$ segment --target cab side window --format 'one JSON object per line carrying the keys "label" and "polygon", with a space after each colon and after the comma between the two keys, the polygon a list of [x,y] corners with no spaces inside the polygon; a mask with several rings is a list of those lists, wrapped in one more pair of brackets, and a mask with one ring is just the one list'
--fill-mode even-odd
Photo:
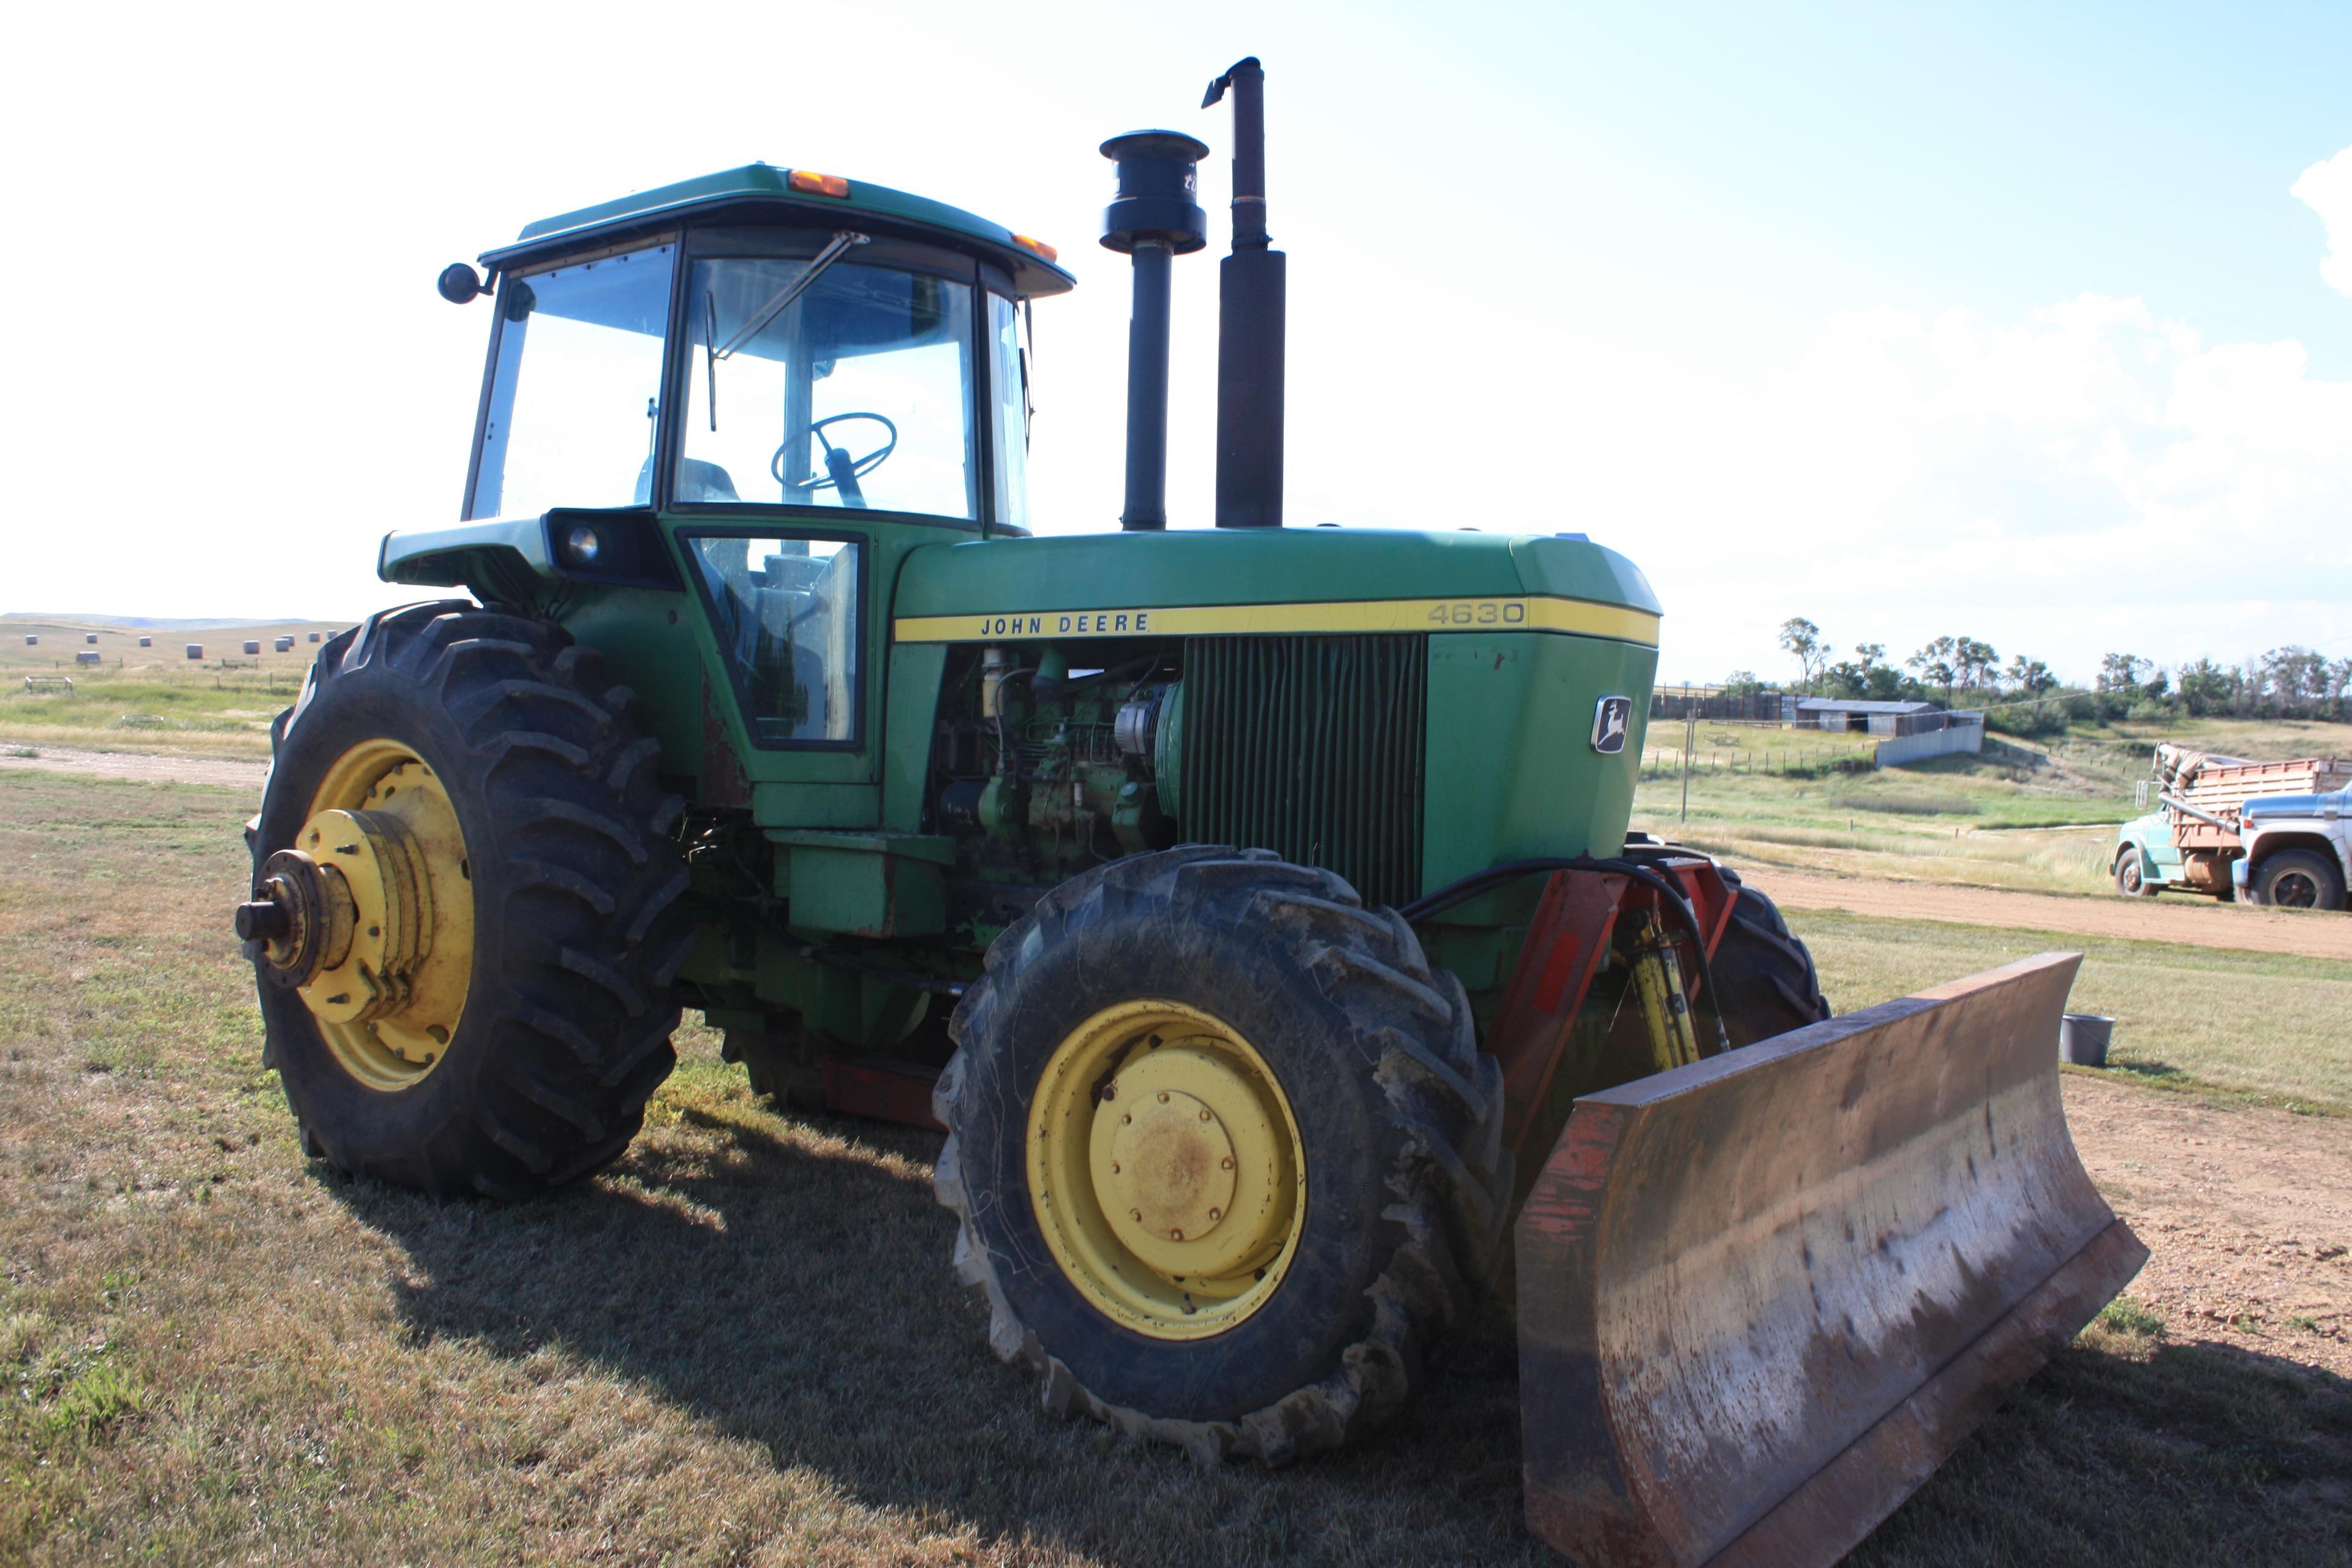
{"label": "cab side window", "polygon": [[721,657],[733,668],[747,728],[761,745],[849,745],[858,742],[860,583],[864,546],[846,540],[734,535],[691,537],[692,557],[710,605]]}

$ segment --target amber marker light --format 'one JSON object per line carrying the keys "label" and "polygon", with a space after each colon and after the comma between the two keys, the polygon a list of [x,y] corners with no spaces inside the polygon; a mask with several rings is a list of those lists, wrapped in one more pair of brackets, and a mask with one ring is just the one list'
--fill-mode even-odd
{"label": "amber marker light", "polygon": [[849,196],[849,184],[845,178],[801,170],[789,172],[787,181],[789,188],[797,192],[843,198]]}
{"label": "amber marker light", "polygon": [[1036,255],[1047,262],[1056,262],[1058,254],[1055,247],[1039,239],[1021,234],[1013,234],[1012,238],[1014,244]]}

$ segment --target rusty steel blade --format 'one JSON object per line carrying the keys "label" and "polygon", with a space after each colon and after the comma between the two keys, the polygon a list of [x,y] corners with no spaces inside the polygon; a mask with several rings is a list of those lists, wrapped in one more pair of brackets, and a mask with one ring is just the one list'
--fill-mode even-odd
{"label": "rusty steel blade", "polygon": [[2147,1253],[2095,1190],[2073,1147],[2059,1094],[2057,1034],[2080,955],[2053,952],[1579,1100],[1517,1222],[1526,1506],[1531,1530],[1589,1568],[1748,1563],[1790,1568],[1834,1563],[1915,1490],[2013,1384],[2043,1364],[2138,1270]]}

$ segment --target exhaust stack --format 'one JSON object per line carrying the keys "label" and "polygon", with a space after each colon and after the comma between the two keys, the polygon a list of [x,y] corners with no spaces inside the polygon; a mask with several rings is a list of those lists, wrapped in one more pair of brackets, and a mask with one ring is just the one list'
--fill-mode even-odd
{"label": "exhaust stack", "polygon": [[1255,57],[1243,59],[1210,85],[1202,107],[1214,105],[1231,89],[1234,99],[1232,253],[1221,262],[1215,524],[1222,528],[1280,527],[1283,521],[1284,393],[1286,299],[1286,254],[1269,247],[1266,219],[1262,66]]}
{"label": "exhaust stack", "polygon": [[1168,131],[1139,131],[1108,140],[1099,150],[1117,165],[1117,196],[1104,215],[1103,247],[1130,255],[1133,270],[1133,299],[1130,320],[1125,506],[1120,520],[1123,531],[1157,531],[1166,528],[1165,496],[1171,258],[1205,247],[1206,218],[1196,200],[1197,161],[1208,153],[1208,146],[1190,136]]}

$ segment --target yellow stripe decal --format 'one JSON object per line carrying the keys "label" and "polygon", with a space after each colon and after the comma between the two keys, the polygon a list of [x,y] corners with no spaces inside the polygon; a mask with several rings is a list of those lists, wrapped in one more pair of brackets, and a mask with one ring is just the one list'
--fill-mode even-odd
{"label": "yellow stripe decal", "polygon": [[1599,637],[1656,647],[1660,617],[1633,608],[1549,597],[1524,596],[1066,610],[898,618],[893,626],[894,640],[904,643],[980,641],[1004,638],[1160,636],[1184,637],[1322,633],[1536,631]]}

